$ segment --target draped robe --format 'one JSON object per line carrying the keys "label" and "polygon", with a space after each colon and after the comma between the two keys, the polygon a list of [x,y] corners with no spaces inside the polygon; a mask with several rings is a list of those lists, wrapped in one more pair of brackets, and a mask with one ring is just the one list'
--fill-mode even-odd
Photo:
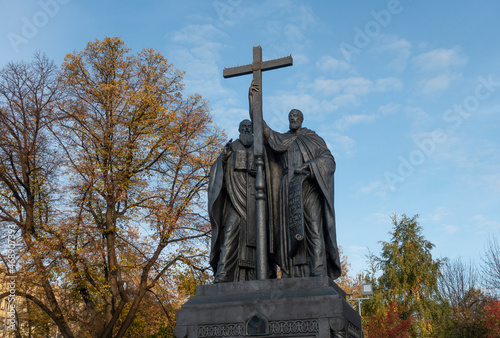
{"label": "draped robe", "polygon": [[211,167],[208,191],[208,207],[212,230],[210,261],[217,282],[229,282],[255,279],[256,259],[255,193],[255,178],[250,173],[253,169],[253,147],[244,147],[240,141],[236,140],[232,144],[232,153],[225,163],[222,153]]}
{"label": "draped robe", "polygon": [[[295,132],[280,133],[272,130],[265,123],[264,134],[267,148],[270,148],[274,156],[269,156],[266,165],[267,186],[270,191],[273,217],[273,238],[272,249],[276,262],[281,269],[284,277],[302,277],[326,275],[333,279],[339,278],[341,269],[336,237],[336,230],[334,204],[334,183],[335,161],[324,140],[313,131],[303,127]],[[305,235],[297,252],[291,255],[291,240],[287,214],[288,190],[295,169],[307,162],[310,166],[310,177],[303,183],[304,230]]]}

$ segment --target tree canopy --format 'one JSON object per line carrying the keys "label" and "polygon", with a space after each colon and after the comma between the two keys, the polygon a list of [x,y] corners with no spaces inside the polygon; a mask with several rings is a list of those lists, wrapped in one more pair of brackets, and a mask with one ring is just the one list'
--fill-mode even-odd
{"label": "tree canopy", "polygon": [[172,309],[165,308],[161,300],[187,297],[169,282],[176,279],[193,282],[198,278],[207,278],[205,271],[206,237],[210,230],[203,204],[209,168],[221,147],[223,134],[212,124],[208,105],[199,94],[183,95],[183,72],[176,69],[157,51],[147,48],[133,55],[121,38],[106,38],[88,43],[84,50],[67,54],[60,71],[46,57],[38,55],[32,63],[11,63],[0,74],[0,150],[0,224],[4,227],[15,225],[17,237],[22,244],[17,272],[25,278],[22,284],[28,286],[22,296],[38,305],[57,325],[64,336],[122,337],[130,329],[140,324],[140,313],[147,317],[144,307],[156,305],[172,316]]}

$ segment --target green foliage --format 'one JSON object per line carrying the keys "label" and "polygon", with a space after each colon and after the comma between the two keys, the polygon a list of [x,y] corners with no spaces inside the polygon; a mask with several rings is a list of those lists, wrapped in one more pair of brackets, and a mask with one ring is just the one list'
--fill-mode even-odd
{"label": "green foliage", "polygon": [[404,214],[398,222],[397,215],[392,217],[393,227],[393,231],[389,233],[393,238],[388,242],[380,242],[383,246],[381,256],[378,260],[379,266],[383,273],[379,280],[382,288],[390,298],[399,301],[412,312],[422,310],[422,304],[421,300],[431,299],[437,295],[437,281],[441,261],[432,259],[431,249],[435,246],[430,241],[426,240],[422,233],[422,229],[417,220],[419,215],[415,215],[411,219]]}
{"label": "green foliage", "polygon": [[167,323],[168,324],[162,323],[160,326],[157,334],[147,336],[147,338],[174,338],[174,328],[171,324]]}
{"label": "green foliage", "polygon": [[465,264],[459,260],[437,260],[432,257],[431,251],[434,245],[423,236],[421,227],[418,222],[418,215],[411,217],[403,216],[392,216],[393,227],[390,233],[390,241],[382,241],[381,255],[377,256],[370,252],[368,257],[370,269],[364,280],[373,284],[374,294],[368,301],[363,302],[363,320],[366,337],[437,337],[444,338],[467,337],[500,337],[500,303],[491,296],[485,294],[479,283],[480,278],[476,268],[472,263]]}
{"label": "green foliage", "polygon": [[440,296],[447,305],[448,311],[443,317],[440,322],[439,331],[439,337],[478,337],[482,336],[486,333],[486,329],[483,324],[487,305],[492,301],[491,297],[484,293],[479,282],[485,282],[481,278],[476,267],[472,262],[468,263],[462,262],[460,258],[452,260],[447,260],[442,267],[440,276],[438,281]]}
{"label": "green foliage", "polygon": [[[380,257],[371,254],[370,261],[373,270],[369,278],[374,287],[375,296],[365,303],[363,308],[369,316],[377,316],[382,319],[389,304],[396,302],[401,310],[401,318],[404,319],[413,316],[417,327],[417,331],[420,336],[428,336],[432,333],[433,327],[432,320],[434,311],[439,308],[440,302],[437,286],[439,271],[442,262],[433,258],[431,252],[434,245],[423,236],[421,227],[418,222],[418,214],[410,218],[403,214],[399,220],[395,214],[392,218],[393,228],[389,234],[391,238],[389,242],[382,241],[382,251]],[[377,272],[381,272],[380,278],[375,277]]]}
{"label": "green foliage", "polygon": [[462,337],[466,338],[483,337],[488,333],[488,329],[484,324],[487,305],[491,303],[491,298],[487,296],[479,289],[469,289],[461,299],[459,303],[450,306],[446,319],[442,321],[443,325],[439,333],[438,337]]}
{"label": "green foliage", "polygon": [[207,271],[199,271],[191,269],[180,273],[178,277],[177,287],[180,293],[185,295],[189,297],[191,296],[195,296],[196,292],[196,286],[200,285],[204,285],[209,283],[211,277],[209,275]]}

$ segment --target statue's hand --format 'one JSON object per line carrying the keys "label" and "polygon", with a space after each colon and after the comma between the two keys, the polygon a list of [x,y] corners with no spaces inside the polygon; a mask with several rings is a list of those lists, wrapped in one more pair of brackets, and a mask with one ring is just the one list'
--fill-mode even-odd
{"label": "statue's hand", "polygon": [[[248,170],[247,170],[249,175],[253,176],[251,177],[256,177],[257,171],[257,167],[253,158],[253,155],[252,158],[251,157],[250,162]],[[264,171],[264,163],[262,163],[262,168]]]}
{"label": "statue's hand", "polygon": [[294,173],[297,175],[303,175],[310,176],[311,174],[310,166],[309,163],[304,163],[302,166],[298,167],[294,170]]}
{"label": "statue's hand", "polygon": [[257,169],[256,168],[252,168],[248,170],[248,174],[253,177],[256,177],[257,171]]}
{"label": "statue's hand", "polygon": [[259,92],[259,86],[256,84],[255,83],[253,79],[250,87],[248,95],[250,100],[252,101],[253,97],[255,93]]}

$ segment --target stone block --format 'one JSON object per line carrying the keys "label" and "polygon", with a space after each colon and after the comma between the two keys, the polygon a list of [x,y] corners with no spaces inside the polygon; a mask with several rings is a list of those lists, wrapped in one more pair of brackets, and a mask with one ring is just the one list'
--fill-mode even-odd
{"label": "stone block", "polygon": [[177,323],[175,334],[177,338],[241,337],[318,337],[322,338],[339,337],[362,337],[361,319],[358,313],[347,303],[344,292],[328,277],[305,277],[268,280],[260,280],[230,283],[221,283],[197,287],[197,294],[189,299],[177,312]]}

